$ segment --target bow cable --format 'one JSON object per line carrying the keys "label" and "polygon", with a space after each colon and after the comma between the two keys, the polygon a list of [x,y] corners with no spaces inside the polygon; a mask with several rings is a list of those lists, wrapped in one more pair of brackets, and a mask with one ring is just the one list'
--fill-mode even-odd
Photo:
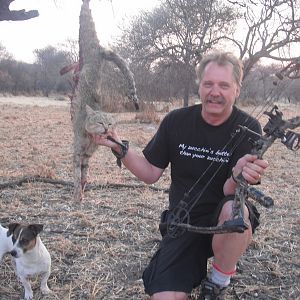
{"label": "bow cable", "polygon": [[[188,224],[190,219],[189,214],[194,207],[199,201],[201,197],[206,190],[225,162],[220,163],[217,169],[203,187],[194,197],[190,199],[189,204],[187,201],[191,193],[202,179],[215,162],[214,160],[210,164],[188,191],[174,208],[170,210],[167,219],[167,232],[172,237],[178,236],[186,230],[202,233],[206,233],[243,232],[248,227],[243,220],[243,210],[241,204],[241,200],[235,197],[233,206],[234,206],[232,217],[239,216],[236,220],[230,220],[221,225],[210,227],[199,227]],[[231,136],[230,140],[224,146],[221,151],[225,150],[227,146],[231,143],[236,134],[243,130],[230,152],[230,156],[247,135],[248,130],[244,129],[248,127],[243,126],[254,113],[257,107],[255,107],[249,115],[239,127]],[[252,192],[253,199],[266,207],[270,207],[273,203],[273,200],[262,193],[253,187],[249,187],[248,190]],[[248,126],[252,125],[255,121],[258,121],[265,112],[263,112],[272,106],[274,102],[274,98],[272,94],[273,89],[268,96],[269,100],[267,100],[255,117],[251,121]],[[239,185],[243,185],[244,189],[246,182],[241,175],[239,179]],[[196,227],[200,229],[200,231],[196,231]],[[278,99],[281,95],[277,95]],[[284,90],[281,90],[281,94]]]}

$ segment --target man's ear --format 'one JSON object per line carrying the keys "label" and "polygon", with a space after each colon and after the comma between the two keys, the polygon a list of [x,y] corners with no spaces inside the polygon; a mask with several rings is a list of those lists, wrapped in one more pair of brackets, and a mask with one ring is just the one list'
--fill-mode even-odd
{"label": "man's ear", "polygon": [[237,85],[236,90],[236,97],[237,99],[240,95],[241,87]]}

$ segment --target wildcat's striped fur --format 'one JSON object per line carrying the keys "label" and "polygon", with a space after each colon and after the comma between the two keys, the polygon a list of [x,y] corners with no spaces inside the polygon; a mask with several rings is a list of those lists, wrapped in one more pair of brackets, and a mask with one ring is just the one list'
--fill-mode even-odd
{"label": "wildcat's striped fur", "polygon": [[74,169],[74,200],[82,200],[85,185],[87,181],[87,176],[89,165],[89,160],[98,146],[90,138],[86,127],[87,115],[87,105],[97,112],[101,119],[101,113],[103,121],[105,115],[101,110],[101,106],[97,99],[97,89],[99,80],[101,76],[102,66],[105,60],[111,61],[117,65],[125,77],[128,83],[130,97],[134,102],[136,108],[138,109],[138,104],[134,79],[133,76],[126,63],[121,57],[112,51],[105,49],[99,44],[89,4],[89,0],[83,0],[80,15],[79,42],[79,62],[78,81],[75,88],[71,103],[71,109],[74,137],[74,155],[73,159]]}

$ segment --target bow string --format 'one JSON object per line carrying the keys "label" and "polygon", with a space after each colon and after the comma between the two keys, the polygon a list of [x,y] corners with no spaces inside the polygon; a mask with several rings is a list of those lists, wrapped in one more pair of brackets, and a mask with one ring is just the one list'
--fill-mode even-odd
{"label": "bow string", "polygon": [[[234,232],[243,233],[249,226],[244,219],[244,206],[247,199],[250,198],[267,208],[272,207],[274,203],[273,199],[262,192],[253,186],[249,185],[247,181],[243,178],[242,171],[236,178],[237,184],[234,197],[232,211],[232,218],[220,225],[203,227],[190,224],[190,218],[189,214],[194,206],[195,206],[224,163],[220,164],[214,173],[198,194],[188,201],[190,197],[191,192],[215,162],[212,162],[190,189],[179,202],[177,206],[169,211],[166,222],[167,234],[171,237],[175,238],[187,231],[203,234],[218,234]],[[292,130],[300,126],[300,116],[287,120],[283,120],[283,114],[275,104],[269,111],[264,110],[272,106],[271,99],[265,103],[265,105],[260,113],[255,117],[253,121],[259,119],[259,114],[268,116],[268,121],[263,128],[263,136],[257,133],[252,131],[245,125],[241,125],[235,130],[230,139],[223,148],[224,149],[231,143],[236,134],[241,133],[236,142],[231,149],[230,154],[235,150],[249,132],[257,136],[257,140],[249,140],[252,144],[251,154],[257,155],[260,160],[263,155],[274,143],[278,138],[289,150],[296,151],[300,148],[300,135]],[[289,78],[291,67],[295,75],[295,64],[298,68],[298,62],[288,65],[280,74]],[[246,118],[244,124],[249,120]],[[282,78],[275,74],[281,80]]]}

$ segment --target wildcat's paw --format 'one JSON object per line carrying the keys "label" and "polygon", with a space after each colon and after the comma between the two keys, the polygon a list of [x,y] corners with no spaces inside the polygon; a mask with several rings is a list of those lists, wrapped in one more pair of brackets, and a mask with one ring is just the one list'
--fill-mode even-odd
{"label": "wildcat's paw", "polygon": [[25,291],[25,293],[24,300],[29,300],[33,299],[33,294],[32,290],[30,291]]}
{"label": "wildcat's paw", "polygon": [[44,286],[46,287],[41,287],[41,292],[44,296],[45,295],[52,293],[52,292],[49,288],[48,286]]}

